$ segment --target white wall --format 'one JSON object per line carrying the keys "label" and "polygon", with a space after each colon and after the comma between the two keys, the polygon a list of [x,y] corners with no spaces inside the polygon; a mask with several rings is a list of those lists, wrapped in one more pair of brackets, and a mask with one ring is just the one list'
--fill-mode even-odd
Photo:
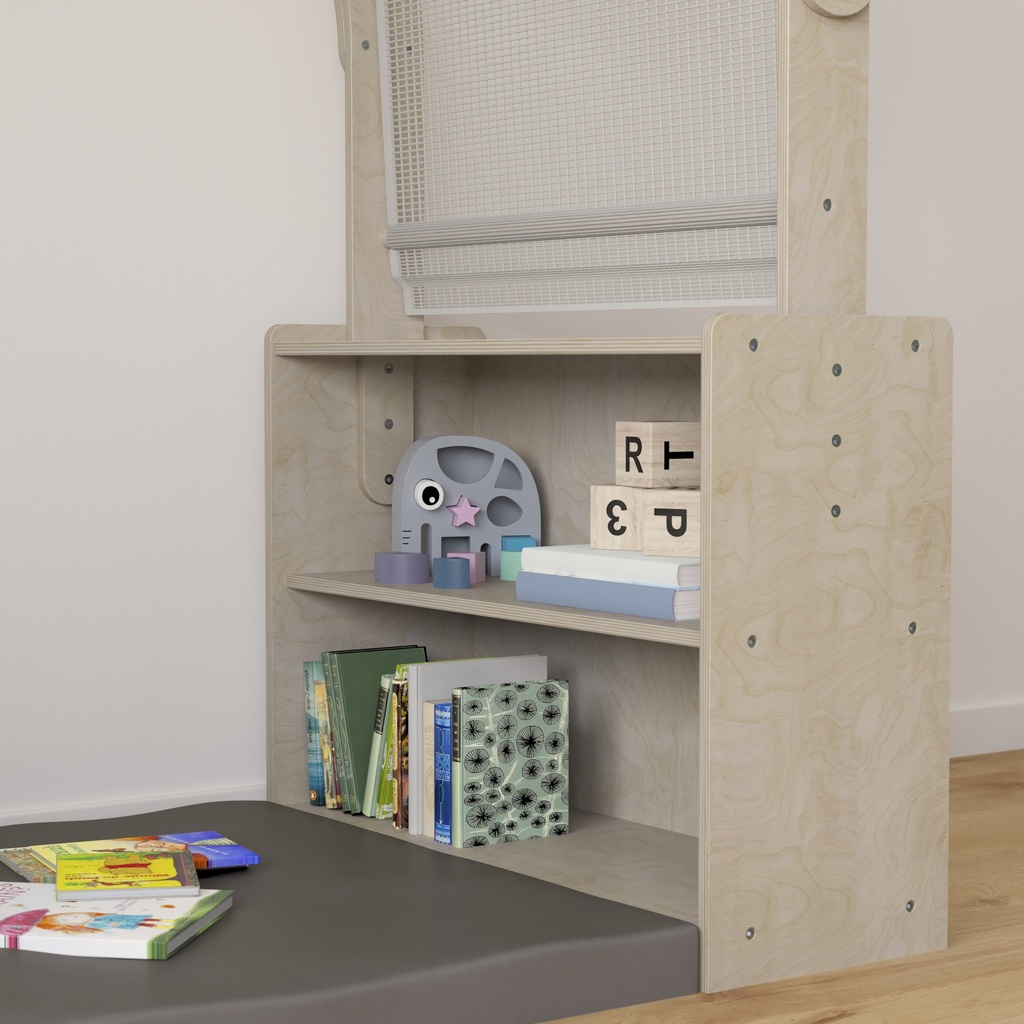
{"label": "white wall", "polygon": [[1024,747],[1024,697],[1020,656],[1024,535],[1019,522],[1024,503],[1020,440],[1024,418],[1024,351],[1022,326],[1024,207],[1021,197],[1024,138],[1021,125],[1024,73],[1019,51],[1024,29],[1024,4],[1003,0],[967,7],[955,0],[894,0],[871,4],[871,95],[869,141],[869,313],[942,315],[954,330],[954,516],[952,702],[952,751],[954,755]]}
{"label": "white wall", "polygon": [[[330,0],[0,0],[0,821],[91,812],[106,805],[158,806],[194,796],[261,795],[264,767],[262,336],[274,322],[339,322],[343,319],[341,77]],[[1016,669],[1024,532],[1015,527],[1024,487],[1017,473],[1024,355],[1017,325],[1024,209],[1016,188],[1024,150],[1018,119],[1024,76],[1015,45],[1024,30],[1024,7],[1011,0],[966,9],[955,0],[902,0],[872,5],[869,304],[872,313],[945,315],[953,324],[957,344],[953,703],[954,754],[1024,746],[1024,705]]]}
{"label": "white wall", "polygon": [[0,809],[0,821],[54,815],[97,805],[157,806],[196,794],[261,796],[264,791],[263,336],[275,322],[340,322],[343,318],[342,83],[332,0],[0,0]]}

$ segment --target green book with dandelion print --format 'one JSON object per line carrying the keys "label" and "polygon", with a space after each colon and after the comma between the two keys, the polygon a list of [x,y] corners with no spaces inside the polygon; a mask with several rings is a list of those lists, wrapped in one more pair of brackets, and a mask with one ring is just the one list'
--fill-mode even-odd
{"label": "green book with dandelion print", "polygon": [[566,680],[551,679],[453,689],[452,699],[452,846],[469,847],[520,841],[566,834],[569,829],[568,783],[569,748],[568,733],[569,694]]}

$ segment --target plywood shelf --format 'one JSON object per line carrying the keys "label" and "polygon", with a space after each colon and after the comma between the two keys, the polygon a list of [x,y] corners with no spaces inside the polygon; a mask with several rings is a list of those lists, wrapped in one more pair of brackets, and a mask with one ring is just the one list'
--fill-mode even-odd
{"label": "plywood shelf", "polygon": [[286,585],[293,589],[454,613],[505,620],[683,646],[698,647],[700,642],[699,624],[695,622],[666,622],[652,619],[543,605],[520,601],[516,598],[514,584],[493,579],[467,590],[439,590],[430,584],[410,585],[382,585],[375,583],[372,570],[313,574],[291,574],[286,579]]}
{"label": "plywood shelf", "polygon": [[583,892],[697,923],[698,841],[695,837],[573,808],[571,831],[565,836],[515,843],[507,843],[463,850],[439,845],[428,836],[410,834],[405,830],[396,830],[390,822],[302,804],[291,805],[338,821],[340,826],[357,826],[455,856],[471,859],[510,871],[536,876]]}

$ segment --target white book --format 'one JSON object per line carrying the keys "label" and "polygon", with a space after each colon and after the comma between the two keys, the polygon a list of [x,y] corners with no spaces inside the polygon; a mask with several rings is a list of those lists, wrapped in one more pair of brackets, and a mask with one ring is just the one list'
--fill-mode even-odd
{"label": "white book", "polygon": [[521,567],[526,571],[620,582],[640,583],[653,586],[680,587],[700,587],[700,559],[696,557],[682,557],[647,555],[639,551],[597,549],[584,544],[539,546],[523,549]]}
{"label": "white book", "polygon": [[424,770],[423,747],[423,701],[451,698],[452,688],[548,679],[547,657],[543,655],[525,655],[509,657],[462,659],[411,664],[407,668],[408,691],[408,772],[408,830],[411,835],[423,835],[429,823],[429,833],[433,834],[433,821],[425,823],[423,812]]}

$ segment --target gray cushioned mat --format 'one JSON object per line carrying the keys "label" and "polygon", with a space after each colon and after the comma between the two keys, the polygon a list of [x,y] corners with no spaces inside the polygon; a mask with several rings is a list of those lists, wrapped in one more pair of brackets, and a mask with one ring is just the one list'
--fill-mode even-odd
{"label": "gray cushioned mat", "polygon": [[[125,961],[0,950],[0,1019],[5,1024],[171,1024],[364,1024],[410,1022],[429,1024],[523,1024],[691,993],[698,989],[698,930],[691,924],[422,847],[270,802],[229,800],[118,818],[0,826],[0,847],[212,828],[261,853],[261,865],[206,877],[205,887],[233,889],[236,903],[226,916],[166,961]],[[0,863],[0,880],[19,877]]]}

